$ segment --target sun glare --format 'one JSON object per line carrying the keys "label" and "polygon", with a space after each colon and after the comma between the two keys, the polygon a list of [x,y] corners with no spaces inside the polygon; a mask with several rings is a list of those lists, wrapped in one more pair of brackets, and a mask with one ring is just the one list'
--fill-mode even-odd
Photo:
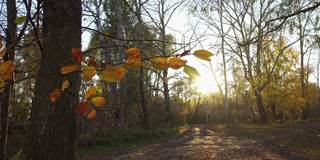
{"label": "sun glare", "polygon": [[218,88],[217,88],[215,83],[214,82],[211,78],[201,76],[201,77],[198,78],[195,82],[196,88],[197,86],[198,91],[204,94],[216,92],[218,91]]}

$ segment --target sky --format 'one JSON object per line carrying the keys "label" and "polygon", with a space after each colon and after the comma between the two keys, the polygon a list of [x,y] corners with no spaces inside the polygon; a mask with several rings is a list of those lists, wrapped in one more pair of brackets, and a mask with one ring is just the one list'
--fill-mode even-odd
{"label": "sky", "polygon": [[[218,92],[218,88],[211,71],[208,68],[210,62],[197,59],[197,58],[191,55],[183,58],[183,59],[187,60],[189,65],[196,68],[200,74],[200,77],[194,82],[198,88],[199,91],[205,93]],[[191,27],[194,22],[195,18],[188,14],[187,10],[185,8],[181,8],[176,11],[169,22],[168,25],[166,32],[169,34],[171,34],[175,37],[177,42],[182,42],[184,33],[191,30],[190,29]],[[89,32],[84,32],[82,38],[82,40],[83,48],[87,48],[88,45],[90,41],[91,33]],[[212,57],[212,65],[215,70],[219,64],[215,63],[218,61],[217,56]],[[174,70],[168,71],[172,74],[175,72],[182,72],[182,69],[178,70],[178,71]],[[88,21],[83,21],[83,25],[86,26],[91,22],[87,20]],[[202,48],[198,46],[191,51],[194,51],[197,49],[209,49],[207,48]],[[216,76],[219,80],[220,76],[220,73],[217,73]],[[93,28],[95,27],[93,24],[89,27]],[[206,65],[208,67],[205,67],[204,65]],[[208,50],[212,52],[214,51]]]}

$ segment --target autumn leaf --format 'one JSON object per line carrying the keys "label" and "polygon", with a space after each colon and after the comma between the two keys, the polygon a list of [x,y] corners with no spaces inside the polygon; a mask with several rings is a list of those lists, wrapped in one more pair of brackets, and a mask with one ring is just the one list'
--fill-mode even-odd
{"label": "autumn leaf", "polygon": [[95,119],[97,114],[97,113],[95,109],[93,109],[87,114],[87,118],[91,120],[91,119]]}
{"label": "autumn leaf", "polygon": [[1,75],[3,80],[8,80],[12,79],[12,75],[16,67],[14,63],[12,62],[14,61],[8,60],[10,61],[6,61],[0,64],[0,77]]}
{"label": "autumn leaf", "polygon": [[179,69],[185,65],[187,61],[185,60],[180,59],[180,58],[173,57],[168,59],[168,63],[170,67],[176,70]]}
{"label": "autumn leaf", "polygon": [[91,102],[94,106],[99,107],[103,107],[105,105],[106,101],[104,97],[98,96],[99,97],[95,97],[91,99]]}
{"label": "autumn leaf", "polygon": [[184,68],[184,72],[190,77],[195,79],[196,78],[200,76],[199,72],[194,68],[188,65],[185,65]]}
{"label": "autumn leaf", "polygon": [[1,49],[0,47],[0,58],[4,56],[6,51],[6,49],[5,48]]}
{"label": "autumn leaf", "polygon": [[3,43],[1,39],[0,41],[0,58],[4,56],[5,54],[5,46],[4,48]]}
{"label": "autumn leaf", "polygon": [[85,94],[85,99],[95,96],[97,92],[97,90],[95,86],[91,85],[88,89]]}
{"label": "autumn leaf", "polygon": [[152,58],[151,61],[153,67],[158,69],[163,70],[168,69],[169,65],[168,62],[168,58],[164,57],[154,57],[156,58]]}
{"label": "autumn leaf", "polygon": [[0,76],[0,92],[3,92],[5,88],[5,82]]}
{"label": "autumn leaf", "polygon": [[110,66],[112,67],[108,67],[103,70],[101,76],[102,74],[102,79],[105,81],[110,83],[115,82],[122,79],[125,76],[126,70],[124,67],[120,66]]}
{"label": "autumn leaf", "polygon": [[68,80],[64,80],[62,84],[62,89],[61,87],[62,92],[66,89],[70,87],[70,82]]}
{"label": "autumn leaf", "polygon": [[125,67],[129,69],[140,68],[142,65],[141,58],[141,54],[140,56],[141,50],[138,48],[128,48],[130,49],[126,49],[126,52],[127,58],[125,62]]}
{"label": "autumn leaf", "polygon": [[80,70],[80,67],[82,66],[74,64],[72,65],[67,65],[62,67],[61,70],[61,74],[63,75],[67,74]]}
{"label": "autumn leaf", "polygon": [[129,57],[136,59],[140,59],[141,57],[140,52],[141,54],[141,50],[138,48],[129,48],[125,50],[125,52],[128,58]]}
{"label": "autumn leaf", "polygon": [[128,58],[125,62],[125,67],[129,69],[133,69],[142,67],[142,61],[139,59],[132,58]]}
{"label": "autumn leaf", "polygon": [[80,49],[78,48],[72,48],[72,51],[71,52],[73,60],[79,64],[81,64],[81,63],[83,60],[83,55]]}
{"label": "autumn leaf", "polygon": [[90,107],[88,102],[82,102],[79,104],[78,105],[75,109],[75,111],[79,116],[82,115],[83,115],[89,111]]}
{"label": "autumn leaf", "polygon": [[200,49],[202,50],[197,50],[192,54],[198,58],[203,59],[201,60],[211,61],[210,57],[214,55],[210,52],[206,50],[204,50]]}
{"label": "autumn leaf", "polygon": [[82,72],[83,76],[86,80],[90,80],[95,76],[97,72],[95,67],[93,66],[87,66],[83,68]]}
{"label": "autumn leaf", "polygon": [[20,16],[22,17],[17,17],[15,21],[15,23],[19,25],[20,24],[24,23],[27,19],[27,17],[25,16]]}
{"label": "autumn leaf", "polygon": [[88,65],[88,66],[97,67],[97,65],[96,60],[92,58],[92,59],[89,60]]}
{"label": "autumn leaf", "polygon": [[61,90],[60,89],[56,89],[52,91],[49,96],[49,100],[53,103],[56,102],[59,98],[61,94]]}

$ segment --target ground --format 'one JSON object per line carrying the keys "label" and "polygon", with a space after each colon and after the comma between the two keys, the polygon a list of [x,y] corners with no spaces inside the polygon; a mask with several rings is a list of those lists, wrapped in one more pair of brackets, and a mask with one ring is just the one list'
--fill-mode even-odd
{"label": "ground", "polygon": [[155,144],[151,144],[138,147],[133,147],[129,149],[115,151],[108,153],[102,153],[86,159],[91,160],[301,160],[308,159],[313,160],[320,159],[320,127],[319,122],[315,122],[315,123],[287,125],[275,126],[243,126],[231,128],[222,128],[217,125],[191,125],[184,133],[179,136],[167,139]]}

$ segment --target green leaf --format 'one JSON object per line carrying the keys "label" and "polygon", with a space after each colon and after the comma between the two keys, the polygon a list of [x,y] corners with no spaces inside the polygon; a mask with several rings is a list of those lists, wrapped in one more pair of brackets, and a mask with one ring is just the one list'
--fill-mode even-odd
{"label": "green leaf", "polygon": [[17,17],[15,21],[15,23],[19,25],[20,24],[24,23],[27,19],[27,17],[25,16],[20,16],[22,17]]}
{"label": "green leaf", "polygon": [[18,149],[20,150],[16,153],[14,153],[16,154],[9,159],[11,160],[20,160],[21,158],[21,156],[23,149]]}
{"label": "green leaf", "polygon": [[199,72],[194,68],[188,65],[186,65],[185,64],[184,69],[183,71],[190,77],[194,79],[200,76]]}

